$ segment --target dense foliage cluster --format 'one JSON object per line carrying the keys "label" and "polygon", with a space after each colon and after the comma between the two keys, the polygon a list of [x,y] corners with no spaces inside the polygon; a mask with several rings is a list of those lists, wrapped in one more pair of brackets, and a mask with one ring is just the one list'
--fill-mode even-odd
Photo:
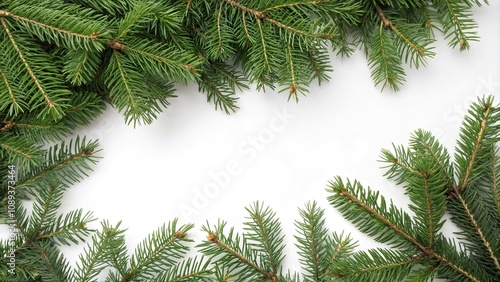
{"label": "dense foliage cluster", "polygon": [[269,88],[287,92],[294,99],[307,92],[310,83],[314,80],[320,83],[328,79],[332,68],[329,54],[333,51],[347,57],[358,47],[366,53],[375,84],[398,89],[405,80],[403,64],[419,67],[434,55],[432,46],[434,30],[441,30],[448,39],[450,46],[464,50],[469,48],[470,41],[477,40],[476,25],[471,14],[472,5],[481,5],[481,1],[455,0],[366,1],[362,0],[286,0],[276,1],[236,0],[214,1],[188,0],[179,1],[125,0],[118,1],[70,0],[5,0],[0,2],[0,51],[3,55],[0,64],[0,108],[3,120],[10,121],[18,119],[28,112],[44,123],[57,122],[83,100],[96,104],[100,98],[123,112],[127,123],[151,123],[175,95],[174,86],[176,82],[195,83],[217,107],[227,112],[236,110],[237,91],[252,82],[259,89]]}
{"label": "dense foliage cluster", "polygon": [[[95,281],[100,277],[112,281],[427,281],[437,277],[453,281],[500,281],[500,200],[498,146],[500,131],[500,114],[491,97],[481,99],[473,105],[464,122],[453,160],[448,153],[430,133],[420,130],[412,136],[409,147],[398,146],[381,152],[387,166],[387,177],[402,185],[411,199],[410,214],[357,182],[338,178],[329,183],[330,203],[363,232],[392,248],[356,252],[356,243],[347,235],[329,231],[322,207],[313,202],[299,210],[295,237],[303,270],[299,273],[286,272],[282,265],[285,247],[279,219],[273,210],[258,202],[247,208],[249,215],[242,232],[227,227],[225,221],[202,226],[208,238],[196,246],[198,257],[186,256],[193,246],[189,235],[194,226],[171,221],[154,231],[130,253],[120,223],[112,224],[104,220],[99,230],[89,230],[87,224],[97,219],[89,212],[79,209],[63,214],[58,212],[64,192],[88,174],[98,159],[99,142],[80,137],[64,142],[60,141],[79,126],[89,125],[109,104],[124,113],[126,122],[135,124],[151,123],[175,95],[175,83],[195,83],[216,107],[228,112],[236,110],[237,91],[250,85],[286,91],[294,101],[307,92],[309,83],[328,81],[331,68],[331,52],[348,57],[358,47],[366,54],[375,84],[398,89],[404,81],[403,63],[419,68],[432,56],[433,31],[441,30],[453,48],[468,49],[470,41],[477,40],[471,8],[482,2],[463,0],[404,1],[324,0],[265,1],[245,0],[206,1],[196,0],[171,1],[129,0],[0,0],[0,182],[0,223],[8,227],[13,237],[0,242],[0,281]],[[82,243],[87,244],[75,268],[71,267],[58,247]],[[445,210],[461,231],[456,239],[446,238],[441,232]]]}

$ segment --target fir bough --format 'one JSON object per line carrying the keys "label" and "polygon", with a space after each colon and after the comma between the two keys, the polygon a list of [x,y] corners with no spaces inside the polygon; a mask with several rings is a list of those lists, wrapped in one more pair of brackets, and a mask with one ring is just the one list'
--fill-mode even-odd
{"label": "fir bough", "polygon": [[[393,150],[383,150],[381,155],[388,179],[394,181],[405,190],[411,202],[407,208],[399,207],[372,189],[363,187],[358,181],[343,180],[340,176],[330,182],[327,189],[330,203],[362,232],[390,247],[356,251],[357,243],[349,236],[328,230],[329,220],[316,202],[310,202],[299,210],[299,219],[295,221],[296,233],[294,237],[302,269],[297,272],[287,271],[283,265],[286,249],[283,230],[278,215],[269,207],[257,202],[247,208],[248,215],[241,232],[227,226],[226,222],[208,223],[200,228],[207,238],[193,247],[199,253],[193,257],[192,224],[180,225],[176,219],[160,227],[145,238],[130,255],[124,237],[125,232],[120,223],[113,225],[104,220],[99,230],[88,230],[87,224],[96,220],[91,213],[79,209],[63,214],[58,213],[63,193],[91,169],[97,151],[96,142],[77,139],[69,145],[60,144],[49,149],[40,158],[45,160],[41,166],[14,179],[14,165],[3,167],[0,182],[2,189],[0,221],[9,227],[14,236],[0,242],[0,280],[8,281],[95,281],[99,278],[108,281],[403,281],[433,281],[436,277],[448,281],[498,281],[500,277],[500,197],[499,176],[500,107],[494,104],[493,97],[485,97],[473,104],[463,122],[454,157],[428,131],[418,130],[412,134],[408,147],[394,145]],[[80,255],[75,267],[71,267],[59,249],[60,244],[69,245],[86,243],[86,247]],[[452,222],[459,230],[452,239],[442,233],[447,211]],[[26,204],[12,199],[12,194],[17,199],[32,199],[32,212],[27,212]],[[12,258],[15,257],[15,267],[11,269]]]}
{"label": "fir bough", "polygon": [[127,124],[151,123],[175,95],[174,86],[177,82],[194,83],[217,108],[229,113],[237,109],[237,91],[252,83],[259,89],[269,88],[287,92],[290,99],[297,100],[301,94],[306,94],[312,81],[322,82],[328,80],[332,68],[330,58],[331,50],[342,56],[349,56],[357,47],[365,51],[375,84],[398,90],[405,80],[404,63],[417,68],[433,56],[434,30],[442,31],[452,47],[468,50],[471,41],[477,40],[476,25],[470,9],[475,5],[481,6],[482,1],[454,0],[412,1],[310,0],[303,1],[289,0],[272,1],[240,0],[209,1],[195,0],[172,1],[132,0],[111,1],[53,0],[5,0],[0,3],[0,92],[1,119],[9,122],[21,119],[27,112],[36,112],[35,118],[44,123],[56,122],[65,117],[74,106],[74,98],[96,94],[124,114]]}

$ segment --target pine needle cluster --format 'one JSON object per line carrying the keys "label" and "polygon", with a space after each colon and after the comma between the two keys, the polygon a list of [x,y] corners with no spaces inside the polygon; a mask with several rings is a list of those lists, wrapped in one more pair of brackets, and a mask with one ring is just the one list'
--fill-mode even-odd
{"label": "pine needle cluster", "polygon": [[[103,219],[99,230],[91,230],[86,226],[97,219],[91,213],[79,209],[63,214],[58,212],[63,194],[69,187],[89,172],[96,161],[97,143],[78,138],[68,144],[53,146],[45,151],[43,164],[27,173],[19,166],[19,176],[15,179],[14,165],[9,165],[2,171],[0,223],[9,227],[12,235],[9,239],[0,241],[0,281],[95,281],[104,277],[106,281],[399,281],[433,281],[436,277],[448,281],[468,281],[487,282],[500,280],[500,180],[499,144],[500,138],[500,108],[494,104],[493,96],[479,99],[473,104],[464,120],[453,160],[448,152],[431,133],[418,129],[411,137],[408,148],[394,145],[393,150],[382,150],[381,158],[386,170],[385,176],[404,188],[411,202],[407,208],[398,207],[374,190],[364,187],[357,181],[344,180],[338,177],[330,182],[327,189],[331,205],[362,232],[391,248],[379,248],[362,251],[356,250],[357,244],[350,236],[330,231],[324,210],[312,201],[299,210],[299,219],[295,221],[296,233],[294,237],[302,269],[298,272],[286,270],[283,265],[285,253],[284,233],[278,216],[271,208],[258,201],[246,209],[248,214],[242,232],[228,227],[226,222],[207,223],[200,228],[207,238],[194,246],[190,234],[194,226],[190,224],[180,225],[176,219],[160,227],[145,238],[133,251],[129,253],[120,221],[114,225]],[[61,245],[83,244],[87,245],[77,261],[76,267],[72,267],[59,249]],[[446,220],[450,220],[459,230],[453,238],[446,237],[441,230]],[[28,212],[27,202],[19,202],[20,199],[31,199],[31,211]],[[197,256],[190,255],[194,247]],[[16,268],[11,266],[13,256]],[[30,167],[30,161],[22,164]]]}
{"label": "pine needle cluster", "polygon": [[135,124],[151,123],[175,95],[175,83],[196,83],[199,89],[215,107],[229,113],[237,109],[237,91],[252,83],[259,89],[271,88],[288,93],[290,99],[297,100],[300,95],[306,94],[312,81],[323,82],[328,80],[331,69],[331,50],[348,57],[357,47],[365,51],[375,84],[398,89],[405,80],[404,63],[417,68],[433,56],[433,31],[438,30],[443,32],[452,47],[458,46],[462,50],[468,49],[471,41],[477,40],[476,25],[471,13],[473,5],[482,5],[481,1],[447,0],[366,1],[362,0],[288,0],[272,1],[238,0],[213,1],[191,0],[176,1],[128,0],[115,1],[107,0],[5,0],[0,3],[0,101],[1,120],[13,121],[30,112],[43,122],[55,122],[65,117],[79,99],[89,99],[96,95],[123,113],[127,122]]}

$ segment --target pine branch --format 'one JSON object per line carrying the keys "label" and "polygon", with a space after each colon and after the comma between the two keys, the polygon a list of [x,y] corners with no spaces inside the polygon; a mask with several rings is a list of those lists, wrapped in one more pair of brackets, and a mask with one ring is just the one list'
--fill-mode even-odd
{"label": "pine branch", "polygon": [[172,269],[175,264],[186,254],[189,249],[186,245],[187,242],[192,242],[186,236],[188,231],[192,229],[193,225],[186,225],[177,227],[177,219],[167,225],[163,225],[155,232],[151,234],[137,246],[130,260],[130,267],[127,271],[127,273],[123,278],[124,281],[131,281],[137,279],[152,279],[158,274],[168,269]]}
{"label": "pine branch", "polygon": [[264,207],[258,201],[251,207],[246,209],[249,214],[249,220],[244,223],[244,230],[246,231],[243,236],[245,237],[248,244],[254,251],[260,253],[260,263],[267,269],[271,279],[276,280],[279,272],[281,263],[284,258],[283,251],[284,248],[282,231],[279,219],[277,218],[275,213],[268,207]]}
{"label": "pine branch", "polygon": [[27,171],[20,175],[20,179],[16,186],[16,190],[31,187],[38,182],[51,177],[57,176],[65,184],[70,185],[78,181],[82,178],[82,175],[86,176],[88,171],[92,170],[91,165],[96,163],[97,159],[95,155],[98,151],[97,149],[98,143],[95,141],[86,142],[85,138],[81,139],[78,137],[75,139],[70,140],[68,145],[63,141],[60,145],[56,145],[50,148],[46,153],[46,159],[45,163],[40,165],[31,171]]}
{"label": "pine branch", "polygon": [[52,225],[56,218],[56,211],[60,206],[62,197],[66,187],[57,181],[51,179],[51,180],[40,183],[41,189],[37,189],[37,193],[35,196],[35,201],[33,205],[33,211],[27,231],[28,238],[41,237],[44,235],[44,229]]}
{"label": "pine branch", "polygon": [[201,259],[192,258],[188,258],[169,270],[164,272],[150,281],[155,281],[159,282],[164,281],[180,282],[197,281],[203,282],[205,281],[209,282],[213,280],[211,271],[208,270],[210,261],[204,261]]}
{"label": "pine branch", "polygon": [[476,41],[480,38],[476,34],[475,30],[478,26],[472,18],[471,20],[471,15],[470,9],[472,5],[469,1],[434,0],[432,2],[437,11],[439,19],[443,26],[443,31],[446,37],[451,39],[449,43],[451,47],[459,46],[460,51],[468,50],[470,47],[469,41]]}
{"label": "pine branch", "polygon": [[377,33],[374,33],[371,44],[372,50],[368,59],[369,66],[372,71],[372,78],[375,82],[375,85],[382,84],[382,91],[387,84],[395,91],[399,90],[399,86],[405,81],[404,72],[401,66],[401,59],[397,54],[397,49],[393,39],[385,30],[383,20],[380,25]]}
{"label": "pine branch", "polygon": [[45,227],[45,232],[38,235],[39,239],[47,239],[52,238],[65,245],[76,244],[80,242],[84,242],[93,230],[87,229],[87,224],[91,222],[96,220],[90,211],[84,214],[82,209],[78,209],[70,212],[66,214],[60,215],[52,221],[50,226]]}
{"label": "pine branch", "polygon": [[409,274],[416,263],[426,255],[423,252],[415,256],[404,253],[382,249],[371,249],[366,252],[362,251],[358,252],[335,267],[335,273],[342,278],[342,281],[403,281],[408,274]]}
{"label": "pine branch", "polygon": [[476,179],[477,175],[477,171],[481,169],[481,166],[479,160],[484,158],[485,151],[484,148],[488,148],[487,144],[500,139],[500,134],[493,132],[494,136],[490,133],[486,135],[487,128],[492,126],[500,121],[500,115],[498,110],[492,106],[493,97],[488,97],[490,98],[480,100],[469,112],[471,116],[465,118],[463,128],[460,135],[460,139],[458,142],[457,154],[455,156],[457,165],[460,169],[465,162],[467,165],[465,171],[463,169],[458,171],[460,182],[456,188],[456,193],[461,193],[470,183]]}
{"label": "pine branch", "polygon": [[[35,51],[26,48],[37,48],[26,38],[22,38],[20,34],[15,38],[9,27],[5,18],[0,16],[0,22],[11,44],[12,45],[4,48],[10,48],[3,51],[13,59],[17,57],[18,61],[14,63],[23,65],[30,79],[30,83],[33,83],[37,94],[41,95],[46,106],[38,116],[42,119],[49,115],[53,120],[57,120],[61,118],[65,100],[67,99],[60,97],[68,94],[68,92],[60,88],[60,85],[55,84],[55,88],[51,84],[50,81],[43,81],[38,77],[43,77],[39,70],[40,66],[36,66],[35,70],[31,65],[27,57],[23,54]],[[42,58],[33,57],[33,64],[37,64],[38,60],[43,59],[44,54],[40,53],[37,55]],[[49,72],[50,68],[43,71]],[[61,83],[53,78],[56,83]],[[34,101],[35,94],[31,100]],[[52,86],[45,87],[45,84]],[[21,48],[25,49],[24,52]]]}
{"label": "pine branch", "polygon": [[219,224],[212,229],[207,225],[202,226],[202,230],[207,233],[207,240],[198,246],[201,252],[212,260],[217,260],[219,267],[227,271],[226,275],[230,275],[236,277],[241,280],[247,280],[278,279],[274,274],[258,264],[257,261],[256,253],[252,251],[245,237],[241,238],[238,234],[234,235],[234,231],[232,227],[227,235],[224,234],[225,222],[219,222]]}
{"label": "pine branch", "polygon": [[97,275],[103,271],[110,263],[110,254],[117,250],[113,249],[116,245],[120,245],[123,240],[123,236],[124,230],[119,229],[121,223],[119,223],[113,227],[106,221],[101,222],[102,229],[95,234],[88,243],[84,253],[79,256],[80,261],[77,264],[77,268],[74,273],[74,279],[79,282],[94,281]]}
{"label": "pine branch", "polygon": [[365,192],[361,184],[356,181],[353,183],[347,182],[346,184],[338,177],[335,182],[330,182],[329,186],[333,195],[329,196],[330,203],[334,206],[349,220],[354,221],[356,225],[361,231],[372,237],[379,242],[383,243],[387,243],[395,247],[404,249],[409,251],[416,251],[415,247],[422,251],[426,251],[426,246],[418,241],[413,234],[414,230],[413,223],[409,215],[403,211],[398,209],[391,203],[387,211],[385,197],[379,196],[379,192],[373,192],[368,188]]}
{"label": "pine branch", "polygon": [[[305,209],[298,209],[303,222],[295,221],[296,232],[300,234],[295,237],[299,251],[300,260],[301,264],[305,266],[304,271],[305,272],[304,277],[311,281],[322,281],[324,275],[326,274],[327,270],[324,263],[320,262],[320,259],[327,259],[328,246],[331,246],[327,242],[327,230],[325,227],[324,210],[319,208],[316,202],[306,204]],[[337,256],[337,252],[331,255],[331,256],[334,261]]]}
{"label": "pine branch", "polygon": [[[47,9],[40,7],[34,7],[31,5],[17,5],[9,8],[11,11],[0,10],[0,17],[3,19],[7,17],[14,19],[17,23],[28,29],[31,33],[35,34],[41,39],[55,44],[59,46],[64,46],[72,49],[81,48],[86,50],[95,49],[99,50],[103,48],[102,44],[98,43],[99,37],[105,28],[98,22],[92,22],[80,17],[76,18],[75,15],[66,14],[60,10]],[[53,22],[48,24],[43,21],[49,19]],[[40,17],[41,14],[45,17]],[[60,25],[63,27],[56,27]]]}

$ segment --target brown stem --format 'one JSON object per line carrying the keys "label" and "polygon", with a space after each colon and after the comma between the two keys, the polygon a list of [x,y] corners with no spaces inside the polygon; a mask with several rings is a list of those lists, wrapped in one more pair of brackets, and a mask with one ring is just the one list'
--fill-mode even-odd
{"label": "brown stem", "polygon": [[4,126],[0,128],[0,131],[3,132],[4,132],[8,130],[16,125],[16,123],[12,121],[6,121],[2,122],[4,124]]}
{"label": "brown stem", "polygon": [[15,97],[11,87],[10,86],[9,82],[4,72],[0,69],[0,74],[8,91],[8,92],[13,104],[18,105],[18,103]]}

